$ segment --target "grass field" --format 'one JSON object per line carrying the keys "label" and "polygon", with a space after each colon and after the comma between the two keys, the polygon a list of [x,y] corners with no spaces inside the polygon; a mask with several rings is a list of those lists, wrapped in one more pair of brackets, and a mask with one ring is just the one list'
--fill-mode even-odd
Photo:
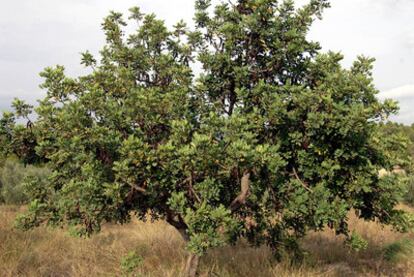
{"label": "grass field", "polygon": [[[123,276],[125,269],[120,262],[129,253],[134,252],[137,266],[132,276],[179,276],[184,265],[185,257],[184,245],[179,236],[173,228],[163,222],[147,223],[133,222],[124,226],[106,225],[101,233],[89,239],[72,238],[63,230],[53,230],[42,227],[28,232],[18,231],[12,228],[14,217],[21,208],[13,206],[0,206],[0,276],[77,276]],[[410,239],[414,241],[413,234],[399,234],[373,223],[365,223],[351,216],[350,222],[352,227],[370,242],[369,249],[356,253],[343,246],[343,238],[334,236],[331,231],[310,234],[303,240],[303,246],[309,253],[302,264],[293,266],[287,261],[278,263],[273,260],[270,251],[265,248],[253,249],[241,242],[236,246],[216,249],[201,259],[200,276],[414,276],[414,256],[406,249]]]}

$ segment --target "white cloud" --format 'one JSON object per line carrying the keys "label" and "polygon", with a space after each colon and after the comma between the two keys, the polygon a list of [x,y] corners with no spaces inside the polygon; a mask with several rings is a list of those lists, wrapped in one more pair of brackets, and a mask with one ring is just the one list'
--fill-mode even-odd
{"label": "white cloud", "polygon": [[391,120],[406,124],[410,124],[414,123],[414,84],[408,84],[385,91],[382,92],[378,95],[380,99],[393,99],[398,101],[400,109],[398,115],[391,118]]}
{"label": "white cloud", "polygon": [[403,99],[414,99],[414,84],[408,84],[410,85],[406,85],[391,89],[380,93],[379,96],[380,98]]}

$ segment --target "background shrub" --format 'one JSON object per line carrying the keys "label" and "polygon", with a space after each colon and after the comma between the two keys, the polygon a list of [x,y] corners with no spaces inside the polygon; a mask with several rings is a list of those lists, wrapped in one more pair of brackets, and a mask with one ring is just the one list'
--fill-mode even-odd
{"label": "background shrub", "polygon": [[414,204],[414,176],[412,173],[409,177],[408,183],[407,194],[406,192],[405,199],[406,203],[411,205],[412,207]]}
{"label": "background shrub", "polygon": [[384,247],[384,257],[387,261],[394,262],[400,262],[405,260],[409,260],[413,258],[414,250],[414,242],[411,240],[406,238],[389,244]]}
{"label": "background shrub", "polygon": [[25,166],[21,163],[13,159],[9,159],[4,162],[2,169],[0,167],[0,202],[7,204],[23,204],[27,201],[27,197],[24,191],[24,180],[28,177],[36,177],[40,179],[46,179],[49,173],[48,169],[43,167],[29,166]]}

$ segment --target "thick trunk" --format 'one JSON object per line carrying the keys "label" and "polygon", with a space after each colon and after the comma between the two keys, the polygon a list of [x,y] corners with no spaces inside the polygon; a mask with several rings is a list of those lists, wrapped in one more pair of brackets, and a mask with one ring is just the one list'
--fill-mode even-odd
{"label": "thick trunk", "polygon": [[[197,274],[198,266],[200,258],[201,257],[193,253],[189,252],[188,255],[184,270],[184,276],[187,277],[195,277]],[[188,243],[190,239],[185,229],[177,229],[185,242]]]}
{"label": "thick trunk", "polygon": [[195,277],[197,274],[198,266],[200,258],[198,255],[191,253],[190,253],[187,259],[184,271],[185,277]]}
{"label": "thick trunk", "polygon": [[[197,274],[198,266],[200,258],[201,257],[191,252],[189,252],[188,255],[184,270],[184,276],[187,277],[195,277]],[[186,231],[187,230],[179,229],[178,230],[182,237],[185,242],[188,243],[190,239]]]}
{"label": "thick trunk", "polygon": [[[188,243],[190,239],[190,238],[187,232],[187,225],[186,225],[181,217],[176,215],[172,212],[168,211],[166,220],[170,224],[174,227],[175,227],[185,242]],[[197,271],[200,258],[199,256],[189,252],[188,256],[183,273],[185,277],[194,277],[197,275]]]}

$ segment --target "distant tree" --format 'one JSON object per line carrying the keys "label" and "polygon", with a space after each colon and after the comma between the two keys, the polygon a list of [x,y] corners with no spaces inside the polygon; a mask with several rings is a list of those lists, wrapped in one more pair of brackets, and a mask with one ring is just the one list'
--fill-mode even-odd
{"label": "distant tree", "polygon": [[403,124],[392,122],[388,122],[384,124],[381,124],[381,129],[385,136],[403,136],[407,139],[405,143],[407,144],[408,153],[413,157],[414,157],[414,124],[410,126],[405,125]]}
{"label": "distant tree", "polygon": [[[380,127],[382,133],[383,141],[387,146],[386,147],[387,151],[389,151],[390,160],[396,165],[394,166],[400,166],[401,163],[405,164],[405,168],[407,180],[406,181],[407,187],[406,192],[403,197],[404,202],[411,205],[414,205],[414,184],[413,163],[412,163],[414,156],[414,125],[410,126],[405,125],[392,122],[388,122],[385,124],[381,124]],[[411,161],[411,164],[407,164],[406,161]]]}
{"label": "distant tree", "polygon": [[[38,120],[25,129],[26,134],[35,134],[35,147],[34,155],[46,160],[53,172],[47,185],[32,180],[27,187],[32,200],[27,213],[18,219],[21,227],[30,228],[46,223],[53,226],[68,225],[81,236],[99,231],[103,222],[127,223],[133,215],[141,219],[164,219],[178,230],[186,241],[190,253],[186,268],[186,275],[194,277],[200,256],[211,248],[245,238],[254,245],[266,244],[278,253],[300,253],[297,242],[310,230],[320,231],[328,227],[360,243],[360,238],[350,231],[347,223],[349,210],[354,209],[360,218],[394,226],[398,230],[406,232],[413,222],[407,214],[395,208],[403,188],[394,175],[379,179],[377,170],[394,166],[377,123],[398,109],[393,101],[379,102],[371,74],[373,59],[359,57],[349,70],[341,66],[342,55],[333,52],[321,53],[319,44],[308,40],[307,35],[312,23],[329,4],[324,0],[313,0],[296,10],[293,1],[257,0],[240,0],[219,4],[211,14],[209,0],[196,0],[195,30],[189,30],[183,22],[177,23],[171,32],[153,15],[143,15],[138,8],[131,9],[130,19],[138,24],[137,31],[127,37],[123,30],[126,23],[121,14],[113,12],[102,23],[106,38],[99,63],[88,51],[82,55],[82,63],[91,69],[91,73],[77,78],[66,77],[63,66],[47,68],[41,74],[47,95],[36,109]],[[195,77],[191,66],[194,61],[201,63],[201,74]],[[11,125],[6,123],[1,126],[3,134]],[[15,104],[17,109],[24,107],[24,102]]]}
{"label": "distant tree", "polygon": [[[38,163],[43,161],[41,157],[36,154],[35,148],[37,145],[35,130],[29,116],[32,112],[33,106],[30,105],[19,99],[15,99],[12,104],[12,108],[14,108],[14,113],[10,112],[4,112],[2,118],[0,118],[0,160],[6,161],[5,160],[9,155],[16,156],[26,164]],[[26,120],[26,125],[16,123],[16,118],[21,118],[22,120]]]}

